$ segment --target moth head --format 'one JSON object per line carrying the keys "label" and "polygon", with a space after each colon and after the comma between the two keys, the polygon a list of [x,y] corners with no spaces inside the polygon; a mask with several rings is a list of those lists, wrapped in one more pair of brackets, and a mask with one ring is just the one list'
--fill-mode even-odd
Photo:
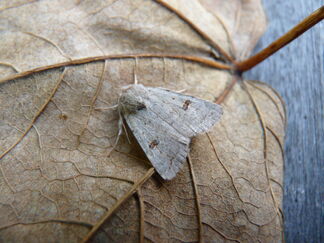
{"label": "moth head", "polygon": [[120,111],[124,114],[135,113],[146,108],[146,106],[142,98],[141,97],[132,86],[127,86],[129,87],[124,88],[121,95],[119,99],[119,105]]}

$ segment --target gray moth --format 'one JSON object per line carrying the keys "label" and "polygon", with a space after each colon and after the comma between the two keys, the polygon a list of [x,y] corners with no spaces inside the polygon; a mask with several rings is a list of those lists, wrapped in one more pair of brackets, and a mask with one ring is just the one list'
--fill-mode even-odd
{"label": "gray moth", "polygon": [[121,117],[120,124],[121,128],[123,118],[138,142],[155,169],[163,179],[170,180],[174,178],[186,160],[189,150],[189,145],[192,137],[198,134],[206,132],[219,120],[223,112],[221,106],[211,102],[169,90],[161,88],[146,87],[140,84],[135,84],[124,87],[118,102],[118,111]]}

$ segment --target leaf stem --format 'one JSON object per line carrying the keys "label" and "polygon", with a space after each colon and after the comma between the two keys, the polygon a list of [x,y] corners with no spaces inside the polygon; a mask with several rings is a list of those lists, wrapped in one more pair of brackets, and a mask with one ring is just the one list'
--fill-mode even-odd
{"label": "leaf stem", "polygon": [[243,72],[249,70],[270,56],[295,39],[319,22],[324,19],[324,5],[322,7],[315,11],[310,15],[285,34],[270,44],[270,45],[253,56],[241,62],[236,63],[236,71]]}
{"label": "leaf stem", "polygon": [[142,184],[146,182],[153,174],[155,171],[153,167],[147,171],[145,175],[141,178],[132,186],[128,192],[121,197],[118,201],[96,224],[88,233],[82,241],[84,243],[89,241],[99,229],[107,220],[112,214],[116,212],[123,202],[124,202],[134,194]]}
{"label": "leaf stem", "polygon": [[241,77],[234,76],[231,82],[230,83],[224,90],[220,95],[215,101],[216,104],[220,104],[223,103],[226,98],[230,92],[233,88],[234,86],[240,78]]}

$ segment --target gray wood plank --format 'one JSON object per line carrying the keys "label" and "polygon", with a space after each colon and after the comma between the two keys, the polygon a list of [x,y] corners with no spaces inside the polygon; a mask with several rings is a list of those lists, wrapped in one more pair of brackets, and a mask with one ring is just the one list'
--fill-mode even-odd
{"label": "gray wood plank", "polygon": [[[264,81],[276,89],[282,96],[287,104],[288,116],[288,125],[286,133],[285,156],[284,204],[285,224],[285,234],[287,242],[324,242],[324,165],[324,61],[324,20],[322,22],[264,62],[245,74],[245,78]],[[256,50],[260,50],[287,31],[305,17],[324,4],[323,0],[263,0],[264,6],[269,22],[267,31],[257,46]]]}

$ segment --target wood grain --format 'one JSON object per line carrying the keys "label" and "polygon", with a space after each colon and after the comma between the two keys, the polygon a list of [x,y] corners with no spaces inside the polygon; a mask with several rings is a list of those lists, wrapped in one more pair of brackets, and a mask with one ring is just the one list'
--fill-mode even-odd
{"label": "wood grain", "polygon": [[[323,21],[289,45],[249,72],[245,74],[245,78],[261,80],[271,85],[281,94],[286,103],[288,112],[288,126],[286,131],[285,162],[284,212],[285,216],[285,234],[287,242],[324,242],[323,214],[324,210],[323,202],[324,196],[324,171],[323,167],[324,161],[324,56],[324,25]],[[323,4],[323,0],[272,0],[263,2],[268,18],[268,28],[266,33],[260,41],[256,49],[260,50],[287,31],[304,18]]]}

